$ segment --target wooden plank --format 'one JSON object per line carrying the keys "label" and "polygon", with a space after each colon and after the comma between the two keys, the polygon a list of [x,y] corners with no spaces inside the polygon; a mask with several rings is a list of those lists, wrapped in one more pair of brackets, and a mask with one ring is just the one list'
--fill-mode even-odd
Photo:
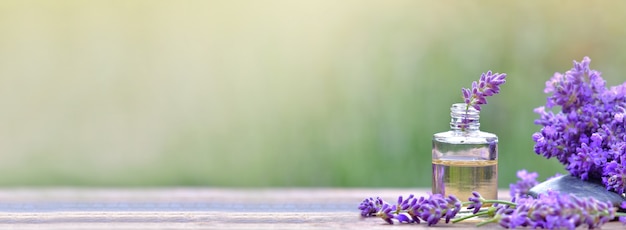
{"label": "wooden plank", "polygon": [[[365,197],[380,196],[389,201],[394,201],[398,195],[427,195],[427,189],[354,189],[332,188],[229,189],[219,188],[175,188],[153,189],[97,189],[75,188],[53,188],[37,189],[25,188],[23,189],[0,189],[0,228],[39,229],[43,228],[50,229],[184,229],[292,229],[296,228],[315,229],[382,229],[399,228],[424,229],[428,228],[425,224],[413,225],[389,225],[378,218],[360,218],[357,206]],[[437,225],[437,229],[459,229],[472,228],[474,223]],[[620,223],[616,222],[603,226],[603,229],[624,229]],[[492,229],[501,227],[495,225],[489,225],[480,229]],[[506,196],[505,191],[501,191],[502,197]]]}

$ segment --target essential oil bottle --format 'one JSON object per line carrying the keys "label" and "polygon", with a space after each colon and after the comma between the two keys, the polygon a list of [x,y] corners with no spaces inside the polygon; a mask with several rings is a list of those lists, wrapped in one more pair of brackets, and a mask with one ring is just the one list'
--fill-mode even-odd
{"label": "essential oil bottle", "polygon": [[454,195],[461,200],[465,200],[472,195],[472,191],[477,191],[486,199],[497,199],[498,177],[498,138],[495,134],[479,131],[479,119],[480,111],[464,103],[452,104],[451,111],[451,119],[449,131],[434,134],[432,142],[432,192],[446,195]]}

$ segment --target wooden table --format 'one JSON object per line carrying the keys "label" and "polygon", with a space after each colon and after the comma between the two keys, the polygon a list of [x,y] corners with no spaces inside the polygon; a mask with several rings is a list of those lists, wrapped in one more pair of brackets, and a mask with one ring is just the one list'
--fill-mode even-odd
{"label": "wooden table", "polygon": [[[380,196],[390,202],[395,201],[398,195],[425,195],[427,191],[423,189],[357,189],[335,188],[303,188],[239,189],[205,188],[105,189],[81,188],[44,188],[8,189],[0,189],[0,228],[33,229],[225,229],[392,229],[402,228],[411,229],[424,229],[428,228],[425,224],[413,225],[388,225],[378,218],[360,218],[357,206],[365,197]],[[462,229],[474,227],[472,223],[440,224],[436,229]],[[603,226],[603,229],[624,229],[618,221]],[[488,225],[479,229],[502,229],[496,225]]]}

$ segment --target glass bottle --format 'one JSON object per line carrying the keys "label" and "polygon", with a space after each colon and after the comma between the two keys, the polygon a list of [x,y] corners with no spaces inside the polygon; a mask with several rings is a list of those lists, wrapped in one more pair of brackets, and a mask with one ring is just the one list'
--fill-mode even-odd
{"label": "glass bottle", "polygon": [[477,191],[486,199],[497,199],[498,169],[498,138],[495,134],[479,131],[479,119],[480,111],[463,103],[452,104],[451,111],[451,119],[450,126],[451,130],[444,132],[434,134],[432,144],[432,168],[433,172],[432,179],[432,192],[447,195],[454,195],[461,200],[466,201],[468,197],[471,197],[473,191]]}

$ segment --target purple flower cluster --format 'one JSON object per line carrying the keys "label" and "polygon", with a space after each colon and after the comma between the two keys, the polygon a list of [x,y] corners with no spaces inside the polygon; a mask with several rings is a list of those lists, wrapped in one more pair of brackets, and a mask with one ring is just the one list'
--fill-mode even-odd
{"label": "purple flower cluster", "polygon": [[560,194],[557,192],[548,192],[550,193],[540,195],[537,199],[529,198],[522,198],[516,201],[515,207],[507,206],[499,206],[493,219],[489,220],[491,222],[496,222],[501,226],[507,228],[527,227],[547,229],[574,229],[577,227],[585,225],[590,229],[595,229],[615,218],[617,213],[617,208],[612,206],[611,202],[602,202],[592,198],[583,199],[565,194]]}
{"label": "purple flower cluster", "polygon": [[487,103],[486,97],[494,95],[499,93],[500,89],[500,85],[505,83],[506,73],[492,73],[492,71],[488,71],[487,73],[483,73],[480,78],[478,82],[474,81],[471,88],[472,89],[462,88],[462,92],[464,101],[467,105],[475,108],[476,110],[480,111],[480,106]]}
{"label": "purple flower cluster", "polygon": [[385,203],[380,197],[374,198],[370,197],[361,202],[360,206],[359,204],[359,208],[361,211],[361,216],[365,217],[374,216],[380,211],[382,207]]}
{"label": "purple flower cluster", "polygon": [[[485,216],[490,217],[477,225],[481,226],[490,223],[496,223],[505,228],[513,228],[526,227],[548,229],[575,229],[580,226],[586,226],[590,229],[597,228],[619,216],[619,220],[626,225],[626,213],[618,213],[611,203],[599,201],[593,198],[582,198],[552,191],[537,198],[528,197],[516,197],[513,202],[494,200],[486,200],[477,192],[473,192],[473,197],[469,197],[469,202],[465,202],[469,209],[474,209],[472,216],[468,216],[453,220],[454,223],[476,216]],[[423,220],[427,222],[429,226],[435,225],[443,218],[446,224],[459,213],[462,203],[453,196],[445,197],[439,194],[435,194],[428,197],[421,197],[417,198],[412,195],[405,199],[400,195],[396,204],[392,205],[385,202],[380,198],[367,198],[360,205],[361,215],[365,217],[374,216],[380,217],[389,224],[393,224],[394,220],[399,223],[419,223]],[[489,209],[479,211],[485,204],[493,204]],[[626,207],[626,201],[620,207]]]}
{"label": "purple flower cluster", "polygon": [[[572,195],[564,194],[553,191],[540,195],[537,199],[525,195],[530,185],[536,183],[537,173],[529,173],[525,169],[518,172],[519,182],[509,185],[518,191],[512,201],[494,200],[486,200],[478,192],[474,191],[468,202],[461,203],[455,196],[445,196],[438,194],[417,198],[411,194],[406,200],[401,195],[393,206],[378,197],[365,199],[359,206],[363,217],[377,216],[390,224],[395,222],[404,223],[419,223],[424,220],[431,226],[436,224],[444,217],[446,223],[450,222],[455,223],[478,216],[487,217],[476,226],[494,223],[506,228],[526,227],[548,229],[574,229],[580,226],[586,226],[590,229],[598,228],[604,224],[618,217],[620,222],[626,224],[626,213],[621,213],[609,202],[603,202],[590,197],[582,199]],[[471,215],[456,217],[460,210],[462,205],[473,211]],[[626,210],[626,202],[623,202],[620,207]],[[488,208],[482,208],[489,205],[492,205]]]}
{"label": "purple flower cluster", "polygon": [[485,200],[478,192],[474,191],[472,193],[472,197],[470,197],[467,199],[471,202],[470,203],[466,209],[473,210],[472,212],[473,214],[477,214],[480,210],[484,204]]}
{"label": "purple flower cluster", "polygon": [[[556,73],[546,84],[544,92],[550,94],[545,105],[534,109],[541,116],[534,123],[544,127],[532,136],[535,143],[534,149],[536,153],[548,158],[556,157],[571,174],[584,180],[593,179],[601,180],[607,189],[623,194],[625,190],[626,183],[626,129],[624,117],[626,113],[626,82],[620,85],[607,88],[600,72],[589,68],[590,59],[586,57],[580,62],[574,61],[574,67],[564,73]],[[556,112],[551,111],[556,107],[560,107],[560,111]]]}
{"label": "purple flower cluster", "polygon": [[510,184],[510,196],[513,198],[523,197],[527,197],[528,195],[529,190],[533,187],[538,184],[538,181],[536,180],[538,176],[537,172],[528,173],[527,170],[521,170],[517,172],[517,176],[520,180],[513,184]]}
{"label": "purple flower cluster", "polygon": [[368,198],[362,201],[359,207],[362,217],[376,216],[381,218],[390,224],[394,223],[393,219],[400,223],[419,223],[425,220],[429,226],[437,224],[443,218],[447,224],[460,210],[462,202],[453,196],[444,197],[442,194],[433,194],[428,197],[417,197],[411,195],[405,199],[400,195],[396,204],[392,205],[383,201],[381,198]]}

